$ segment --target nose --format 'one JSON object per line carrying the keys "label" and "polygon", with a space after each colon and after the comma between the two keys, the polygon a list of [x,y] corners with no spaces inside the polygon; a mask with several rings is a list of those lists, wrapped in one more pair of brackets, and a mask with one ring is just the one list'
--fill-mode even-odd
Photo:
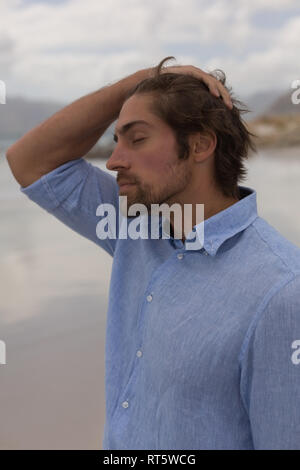
{"label": "nose", "polygon": [[128,158],[116,147],[106,163],[106,168],[111,171],[119,171],[119,169],[127,169],[131,166],[130,165]]}

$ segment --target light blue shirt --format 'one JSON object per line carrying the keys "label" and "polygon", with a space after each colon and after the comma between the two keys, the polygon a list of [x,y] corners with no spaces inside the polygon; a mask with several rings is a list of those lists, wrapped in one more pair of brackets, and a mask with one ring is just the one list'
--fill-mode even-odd
{"label": "light blue shirt", "polygon": [[204,221],[204,247],[189,251],[181,240],[172,238],[146,239],[99,239],[96,233],[96,226],[101,218],[95,214],[99,203],[109,203],[118,208],[119,189],[114,176],[80,158],[61,165],[25,188],[20,187],[22,192],[69,227],[98,245],[113,257],[107,318],[105,372],[106,414],[103,449],[171,449],[300,449],[300,249],[285,238],[257,214],[256,191],[239,185],[241,200]]}

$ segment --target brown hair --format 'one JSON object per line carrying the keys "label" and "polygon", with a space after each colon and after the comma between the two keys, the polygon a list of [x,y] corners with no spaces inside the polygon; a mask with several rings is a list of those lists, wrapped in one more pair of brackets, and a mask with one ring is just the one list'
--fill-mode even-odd
{"label": "brown hair", "polygon": [[[126,94],[125,100],[136,94],[152,93],[153,99],[151,106],[151,111],[165,122],[173,129],[179,148],[179,158],[185,159],[189,157],[188,135],[197,132],[205,133],[213,130],[217,138],[217,143],[215,151],[215,176],[216,182],[225,196],[239,197],[238,188],[238,181],[246,178],[247,170],[242,161],[248,157],[249,147],[255,152],[256,148],[251,138],[256,136],[248,131],[240,115],[249,111],[243,103],[232,96],[231,88],[226,87],[231,97],[233,108],[229,109],[221,99],[211,94],[206,84],[201,80],[192,75],[164,72],[160,72],[165,61],[176,58],[172,56],[164,58],[154,70],[154,76],[143,80]],[[222,70],[215,70],[209,74],[219,79],[225,87],[226,77]]]}

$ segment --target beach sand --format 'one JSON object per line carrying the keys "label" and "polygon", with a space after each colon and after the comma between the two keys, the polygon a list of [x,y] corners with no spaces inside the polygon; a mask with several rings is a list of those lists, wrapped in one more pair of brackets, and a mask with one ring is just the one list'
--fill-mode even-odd
{"label": "beach sand", "polygon": [[105,416],[104,361],[105,336],[107,301],[112,260],[108,254],[64,225],[20,193],[18,184],[11,174],[6,161],[2,157],[0,163],[0,213],[1,217],[0,240],[1,267],[0,272],[0,339],[6,343],[6,364],[0,365],[0,449],[101,449]]}

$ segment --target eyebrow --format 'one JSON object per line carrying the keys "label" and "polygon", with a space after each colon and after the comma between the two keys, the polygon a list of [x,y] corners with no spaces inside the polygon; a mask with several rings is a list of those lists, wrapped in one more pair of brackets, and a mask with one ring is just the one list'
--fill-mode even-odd
{"label": "eyebrow", "polygon": [[[116,131],[119,135],[123,135],[131,128],[135,125],[138,124],[144,124],[148,126],[149,127],[153,127],[151,124],[146,121],[142,120],[135,120],[137,121],[132,121],[127,123],[122,126],[120,130],[116,129]],[[113,138],[116,143],[117,141],[117,135],[115,134],[113,134]]]}

